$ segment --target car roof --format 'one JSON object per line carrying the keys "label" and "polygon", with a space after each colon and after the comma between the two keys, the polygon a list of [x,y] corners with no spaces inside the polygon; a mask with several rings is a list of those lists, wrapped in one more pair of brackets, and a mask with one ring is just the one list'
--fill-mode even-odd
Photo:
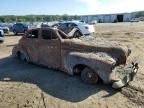
{"label": "car roof", "polygon": [[37,30],[41,29],[41,30],[45,29],[56,30],[58,29],[56,28],[50,27],[47,27],[43,28],[33,28],[28,30],[28,31]]}
{"label": "car roof", "polygon": [[27,24],[21,23],[16,23],[13,25],[25,25]]}

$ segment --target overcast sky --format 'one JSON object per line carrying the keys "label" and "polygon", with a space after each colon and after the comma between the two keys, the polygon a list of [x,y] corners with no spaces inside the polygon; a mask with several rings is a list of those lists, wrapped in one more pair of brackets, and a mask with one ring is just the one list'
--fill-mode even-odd
{"label": "overcast sky", "polygon": [[59,15],[63,14],[76,15],[81,15],[96,14],[100,14],[117,13],[128,12],[144,10],[144,0],[0,0],[0,15],[22,15],[37,14],[41,14],[52,15],[59,14]]}

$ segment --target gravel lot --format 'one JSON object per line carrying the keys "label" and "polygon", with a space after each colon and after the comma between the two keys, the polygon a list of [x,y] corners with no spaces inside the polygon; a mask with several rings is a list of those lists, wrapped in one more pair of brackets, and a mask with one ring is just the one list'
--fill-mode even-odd
{"label": "gravel lot", "polygon": [[121,44],[126,45],[132,49],[132,53],[128,59],[128,63],[131,63],[133,61],[138,62],[140,67],[138,73],[133,82],[132,82],[126,87],[121,90],[122,91],[114,90],[111,85],[107,85],[100,83],[96,85],[89,85],[82,82],[78,76],[70,76],[61,72],[57,71],[31,64],[26,63],[18,60],[11,57],[11,51],[14,45],[18,43],[18,41],[22,36],[14,36],[11,34],[5,37],[5,42],[2,44],[0,44],[0,108],[69,108],[127,108],[143,108],[144,106],[144,64],[144,23],[141,22],[137,23],[129,23],[107,24],[96,24],[96,38],[106,40],[115,41]]}

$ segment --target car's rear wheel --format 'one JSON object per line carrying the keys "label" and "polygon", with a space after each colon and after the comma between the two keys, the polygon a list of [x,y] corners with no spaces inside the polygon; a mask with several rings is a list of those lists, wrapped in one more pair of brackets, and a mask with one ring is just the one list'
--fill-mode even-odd
{"label": "car's rear wheel", "polygon": [[73,37],[76,38],[78,38],[82,36],[83,35],[79,30],[75,32]]}
{"label": "car's rear wheel", "polygon": [[85,82],[91,84],[96,84],[98,81],[98,77],[97,73],[96,73],[89,68],[87,66],[86,69],[85,67],[81,73],[81,79]]}
{"label": "car's rear wheel", "polygon": [[17,35],[19,33],[15,32],[14,31],[14,35]]}
{"label": "car's rear wheel", "polygon": [[24,54],[20,53],[18,53],[17,56],[20,60],[24,61],[28,61],[27,60]]}

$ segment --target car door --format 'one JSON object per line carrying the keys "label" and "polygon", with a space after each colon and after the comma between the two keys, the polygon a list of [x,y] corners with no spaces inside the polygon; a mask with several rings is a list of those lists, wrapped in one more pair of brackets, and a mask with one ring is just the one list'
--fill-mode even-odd
{"label": "car door", "polygon": [[41,45],[39,47],[39,52],[40,50],[39,54],[40,60],[39,58],[39,63],[50,68],[56,68],[60,69],[61,67],[61,46],[60,41],[56,33],[53,29],[43,28],[41,31]]}
{"label": "car door", "polygon": [[25,38],[23,42],[23,47],[22,45],[24,52],[25,50],[25,54],[26,52],[29,57],[30,61],[34,63],[38,63],[39,58],[39,54],[38,47],[40,43],[39,38],[39,29],[33,29],[35,30],[31,30],[27,33]]}

